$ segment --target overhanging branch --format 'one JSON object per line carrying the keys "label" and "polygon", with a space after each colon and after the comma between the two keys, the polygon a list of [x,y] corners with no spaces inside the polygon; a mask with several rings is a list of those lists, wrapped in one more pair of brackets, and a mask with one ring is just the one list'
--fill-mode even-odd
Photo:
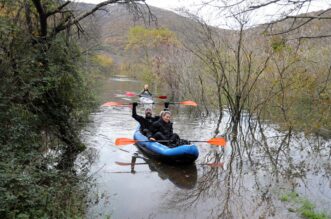
{"label": "overhanging branch", "polygon": [[54,28],[51,35],[53,36],[62,31],[79,22],[90,15],[94,13],[98,10],[105,6],[112,4],[119,3],[131,4],[135,4],[139,2],[145,2],[145,0],[107,0],[109,1],[105,1],[98,4],[92,9],[89,11],[82,14],[76,18],[73,19],[67,18],[62,22]]}
{"label": "overhanging branch", "polygon": [[48,17],[57,13],[61,12],[61,10],[69,4],[72,2],[70,1],[66,1],[65,3],[61,5],[57,8],[54,10],[50,12],[47,12],[46,15]]}

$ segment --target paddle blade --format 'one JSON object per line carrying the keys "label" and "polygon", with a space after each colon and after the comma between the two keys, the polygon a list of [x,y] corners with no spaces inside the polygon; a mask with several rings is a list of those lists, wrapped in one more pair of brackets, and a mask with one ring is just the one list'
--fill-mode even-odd
{"label": "paddle blade", "polygon": [[101,105],[103,106],[121,106],[124,104],[117,102],[107,102],[103,104]]}
{"label": "paddle blade", "polygon": [[143,165],[148,163],[135,163],[121,162],[115,161],[116,164],[121,166],[125,166],[138,165]]}
{"label": "paddle blade", "polygon": [[180,102],[180,104],[189,106],[193,106],[196,107],[197,105],[197,103],[193,101],[189,100],[187,101]]}
{"label": "paddle blade", "polygon": [[116,164],[122,166],[127,166],[132,164],[130,163],[128,163],[115,161]]}
{"label": "paddle blade", "polygon": [[128,92],[128,91],[124,94],[127,96],[132,97],[136,96],[136,94],[132,92]]}
{"label": "paddle blade", "polygon": [[167,96],[158,96],[159,99],[167,99]]}
{"label": "paddle blade", "polygon": [[115,145],[118,146],[132,144],[136,143],[137,141],[132,139],[126,138],[117,138],[115,141]]}
{"label": "paddle blade", "polygon": [[226,145],[226,142],[224,138],[213,138],[207,141],[209,144],[215,145],[224,146]]}

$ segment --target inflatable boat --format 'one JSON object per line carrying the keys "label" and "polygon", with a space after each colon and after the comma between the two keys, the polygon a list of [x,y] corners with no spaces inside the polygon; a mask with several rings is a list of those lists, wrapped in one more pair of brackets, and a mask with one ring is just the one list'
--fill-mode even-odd
{"label": "inflatable boat", "polygon": [[199,156],[199,152],[197,146],[193,144],[189,145],[184,145],[178,146],[174,148],[170,148],[165,145],[161,144],[162,143],[148,141],[148,138],[145,136],[137,129],[134,134],[134,139],[137,140],[136,146],[147,156],[165,163],[172,164],[189,164],[194,162]]}

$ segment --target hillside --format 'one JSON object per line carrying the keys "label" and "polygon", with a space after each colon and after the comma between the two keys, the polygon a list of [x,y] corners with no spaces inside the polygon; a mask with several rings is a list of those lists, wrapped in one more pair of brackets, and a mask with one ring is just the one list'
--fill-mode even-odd
{"label": "hillside", "polygon": [[[199,24],[193,20],[170,11],[154,7],[150,7],[151,12],[157,19],[155,20],[149,19],[147,11],[145,7],[142,7],[142,12],[145,16],[145,20],[141,19],[137,20],[136,15],[129,12],[126,7],[119,5],[107,7],[107,11],[100,11],[95,14],[94,18],[96,22],[94,28],[97,27],[98,31],[94,30],[94,33],[98,32],[103,51],[109,53],[116,61],[120,61],[122,58],[127,56],[127,52],[125,50],[125,46],[127,42],[127,34],[130,28],[136,25],[139,25],[153,28],[158,27],[163,27],[175,32],[177,36],[181,41],[186,43],[191,42],[198,42],[197,36],[195,33],[197,28],[199,28]],[[94,5],[88,4],[81,3],[77,4],[77,10],[87,10],[89,9]],[[232,32],[231,30],[219,29],[223,33]]]}
{"label": "hillside", "polygon": [[[99,41],[102,51],[108,53],[116,62],[120,62],[125,58],[129,58],[125,46],[127,42],[127,34],[130,28],[136,25],[140,25],[148,27],[164,27],[176,33],[177,37],[184,43],[195,42],[201,41],[196,31],[200,28],[199,24],[192,19],[182,16],[170,11],[154,7],[150,7],[151,12],[157,19],[156,21],[149,19],[146,7],[141,7],[140,12],[145,15],[145,20],[141,19],[137,20],[135,14],[130,13],[126,7],[121,5],[114,5],[106,8],[106,10],[99,11],[91,18],[87,21],[84,21],[89,30],[85,32],[90,33],[88,37],[97,37]],[[326,20],[315,20],[302,28],[298,31],[294,31],[286,35],[289,39],[296,39],[302,36],[324,35],[329,33],[331,23]],[[249,39],[256,39],[257,43],[254,45],[258,47],[260,42],[266,40],[264,33],[266,29],[267,25],[259,25],[259,26],[245,30]],[[273,31],[286,30],[292,25],[293,20],[289,19],[278,23],[273,26]],[[226,37],[231,42],[234,38],[235,31],[225,29],[213,28],[216,31],[218,35]],[[93,4],[77,3],[75,6],[78,11],[87,10],[93,7]],[[315,41],[314,46],[318,47],[326,41],[324,40],[320,41]],[[305,14],[306,15],[315,16],[321,11]],[[324,16],[330,16],[331,12],[327,12]]]}

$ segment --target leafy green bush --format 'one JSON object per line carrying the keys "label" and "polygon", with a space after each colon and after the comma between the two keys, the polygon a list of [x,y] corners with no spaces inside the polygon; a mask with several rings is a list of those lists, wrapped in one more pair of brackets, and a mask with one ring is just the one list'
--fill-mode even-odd
{"label": "leafy green bush", "polygon": [[[81,64],[79,49],[67,34],[61,33],[52,38],[39,38],[37,24],[31,33],[27,30],[25,17],[20,7],[26,1],[2,1],[0,11],[0,134],[0,218],[75,218],[83,216],[86,203],[86,177],[84,173],[77,174],[74,169],[74,162],[77,155],[85,149],[85,145],[79,139],[80,130],[87,120],[87,117],[95,105],[94,98],[90,91],[87,77],[82,72],[80,68]],[[48,1],[48,8],[56,6],[56,1]]]}

